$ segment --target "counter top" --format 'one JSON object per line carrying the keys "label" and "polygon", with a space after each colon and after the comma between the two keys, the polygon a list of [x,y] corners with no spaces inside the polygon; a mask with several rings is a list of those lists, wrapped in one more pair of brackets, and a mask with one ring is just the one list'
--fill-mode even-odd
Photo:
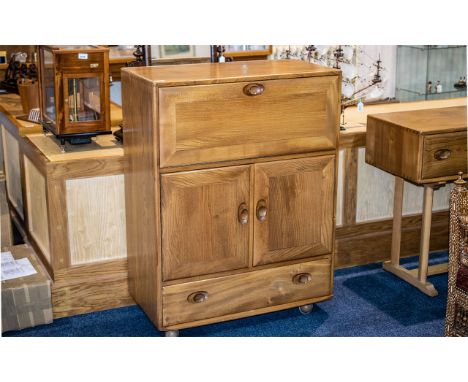
{"label": "counter top", "polygon": [[[20,136],[24,136],[28,140],[51,162],[66,161],[70,161],[82,159],[87,159],[100,158],[112,156],[123,157],[123,147],[121,143],[117,141],[112,134],[100,135],[96,136],[90,144],[82,145],[74,145],[66,144],[66,152],[61,152],[59,143],[49,132],[46,136],[42,132],[42,125],[16,119],[16,116],[24,115],[19,96],[15,94],[0,95],[0,110],[18,129]],[[122,110],[120,106],[111,102],[111,127],[112,131],[118,129],[122,119]]]}

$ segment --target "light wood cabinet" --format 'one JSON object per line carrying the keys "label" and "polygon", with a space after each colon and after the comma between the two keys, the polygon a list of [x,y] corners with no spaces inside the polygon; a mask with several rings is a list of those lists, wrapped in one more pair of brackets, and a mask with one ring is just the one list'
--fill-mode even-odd
{"label": "light wood cabinet", "polygon": [[292,60],[218,64],[198,64],[170,67],[132,68],[122,70],[122,81],[126,168],[125,176],[127,220],[127,238],[130,292],[159,330],[169,331],[299,306],[306,306],[332,297],[336,182],[336,153],[339,121],[340,71]]}

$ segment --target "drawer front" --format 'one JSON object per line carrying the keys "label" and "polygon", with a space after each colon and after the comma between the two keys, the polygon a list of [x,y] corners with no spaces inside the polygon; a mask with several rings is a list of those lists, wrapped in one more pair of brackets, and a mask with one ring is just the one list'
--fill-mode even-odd
{"label": "drawer front", "polygon": [[319,260],[271,269],[259,270],[237,275],[221,277],[208,280],[197,281],[163,287],[163,326],[168,326],[210,318],[298,301],[318,297],[331,295],[331,258],[325,258]]}
{"label": "drawer front", "polygon": [[432,135],[424,137],[423,163],[422,174],[422,179],[428,179],[442,177],[455,176],[460,171],[467,172],[467,132],[456,132],[444,134]]}
{"label": "drawer front", "polygon": [[247,82],[161,88],[159,92],[160,138],[160,161],[161,167],[230,160],[331,149],[336,147],[337,142],[339,102],[338,77],[334,76]]}

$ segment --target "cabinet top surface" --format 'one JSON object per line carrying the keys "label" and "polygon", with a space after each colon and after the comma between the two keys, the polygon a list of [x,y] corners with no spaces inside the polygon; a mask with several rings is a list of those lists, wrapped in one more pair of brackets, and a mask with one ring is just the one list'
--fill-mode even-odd
{"label": "cabinet top surface", "polygon": [[412,131],[417,134],[423,134],[421,135],[443,133],[455,131],[462,131],[467,129],[467,106],[456,106],[441,108],[416,110],[388,113],[369,115],[368,118],[372,118],[377,121],[381,121],[393,124]]}
{"label": "cabinet top surface", "polygon": [[259,60],[257,61],[244,61],[221,63],[209,63],[145,67],[129,68],[123,68],[122,73],[134,75],[160,86],[183,85],[211,83],[232,82],[246,81],[254,79],[261,80],[335,75],[339,75],[341,72],[335,69],[295,60]]}

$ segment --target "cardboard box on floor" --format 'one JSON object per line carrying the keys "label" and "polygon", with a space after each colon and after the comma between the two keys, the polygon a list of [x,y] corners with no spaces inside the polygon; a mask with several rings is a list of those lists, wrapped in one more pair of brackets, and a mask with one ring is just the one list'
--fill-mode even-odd
{"label": "cardboard box on floor", "polygon": [[20,245],[14,246],[9,249],[16,260],[27,257],[37,272],[33,275],[22,277],[1,282],[1,289],[2,305],[1,309],[2,321],[2,332],[27,328],[43,324],[47,324],[53,321],[51,294],[51,280],[32,248],[24,244]]}

